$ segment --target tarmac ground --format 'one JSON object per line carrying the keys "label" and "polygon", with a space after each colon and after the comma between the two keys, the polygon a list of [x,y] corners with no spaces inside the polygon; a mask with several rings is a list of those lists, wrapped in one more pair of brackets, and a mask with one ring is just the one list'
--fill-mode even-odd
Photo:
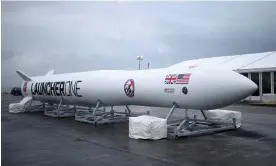
{"label": "tarmac ground", "polygon": [[[10,103],[19,102],[22,97],[6,94],[2,96],[1,102],[2,148],[2,166],[60,165],[87,165],[108,166],[112,165],[125,166],[143,166],[166,165],[205,166],[209,165],[216,166],[248,166],[275,165],[276,161],[276,107],[268,107],[241,105],[235,105],[227,107],[225,109],[241,111],[243,119],[242,124],[242,128],[234,130],[207,135],[194,137],[187,137],[176,140],[163,139],[154,141],[130,139],[128,135],[128,123],[101,125],[96,126],[89,124],[77,122],[72,118],[63,118],[59,119],[51,117],[44,116],[43,112],[36,112],[13,114],[8,112],[8,107]],[[169,109],[149,107],[136,107],[132,106],[133,111],[150,110],[154,116],[163,117],[169,112]],[[183,110],[179,109],[176,111],[180,115],[184,114]]]}

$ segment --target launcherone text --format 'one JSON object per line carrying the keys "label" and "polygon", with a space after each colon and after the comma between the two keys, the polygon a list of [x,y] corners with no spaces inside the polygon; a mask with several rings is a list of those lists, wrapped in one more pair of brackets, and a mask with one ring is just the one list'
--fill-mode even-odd
{"label": "launcherone text", "polygon": [[72,96],[81,97],[83,96],[79,94],[80,87],[80,83],[83,82],[79,80],[77,81],[66,81],[48,82],[40,82],[32,83],[31,87],[31,91],[33,95],[37,95],[56,96]]}

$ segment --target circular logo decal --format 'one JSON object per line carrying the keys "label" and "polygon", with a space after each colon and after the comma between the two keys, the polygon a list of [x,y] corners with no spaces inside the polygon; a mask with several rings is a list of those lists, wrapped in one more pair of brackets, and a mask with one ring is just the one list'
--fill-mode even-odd
{"label": "circular logo decal", "polygon": [[128,97],[134,97],[135,86],[134,85],[134,80],[132,79],[130,79],[126,81],[124,85],[124,89],[125,93]]}
{"label": "circular logo decal", "polygon": [[182,90],[183,93],[186,94],[188,93],[188,89],[185,87],[183,87]]}
{"label": "circular logo decal", "polygon": [[23,91],[26,92],[27,88],[27,82],[25,82],[25,84],[23,86]]}

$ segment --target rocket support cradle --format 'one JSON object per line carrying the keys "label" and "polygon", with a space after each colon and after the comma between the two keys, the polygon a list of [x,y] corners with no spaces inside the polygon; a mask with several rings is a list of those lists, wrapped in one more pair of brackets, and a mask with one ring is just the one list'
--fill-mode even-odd
{"label": "rocket support cradle", "polygon": [[94,108],[90,107],[79,106],[73,105],[63,105],[62,100],[63,102],[63,98],[61,96],[59,104],[53,103],[44,103],[33,105],[32,106],[33,100],[29,100],[29,101],[25,103],[25,106],[22,111],[24,112],[43,111],[44,111],[44,115],[52,117],[60,118],[65,117],[75,117],[76,122],[77,121],[96,124],[104,124],[111,123],[128,122],[128,117],[132,116],[131,117],[143,115],[147,114],[147,115],[151,114],[149,112],[143,113],[132,113],[129,107],[126,104],[126,108],[124,112],[114,111],[113,107],[112,105],[110,111],[106,111],[106,107],[102,106],[102,102],[99,100]]}
{"label": "rocket support cradle", "polygon": [[[58,118],[63,117],[70,117],[74,116],[76,121],[95,124],[107,124],[114,123],[127,122],[130,116],[131,117],[139,116],[144,114],[136,114],[131,112],[129,106],[126,106],[125,112],[115,112],[112,106],[110,111],[106,111],[106,107],[102,107],[102,102],[99,100],[94,108],[90,107],[79,107],[75,105],[71,106],[62,104],[62,96],[59,103],[59,104],[48,103],[44,103],[36,105],[32,105],[32,100],[28,101],[29,105],[26,107],[24,107],[24,112],[39,111],[44,110],[44,115]],[[208,120],[205,114],[204,110],[200,110],[204,119],[197,119],[196,114],[192,119],[188,115],[188,109],[185,110],[185,115],[184,119],[171,120],[170,119],[178,105],[174,102],[172,107],[166,118],[167,124],[168,125],[167,132],[167,139],[177,139],[180,137],[206,134],[221,131],[229,130],[233,129],[238,128],[236,124],[236,118],[233,118],[233,123],[221,122],[212,120]],[[145,114],[150,115],[149,110]],[[27,105],[27,103],[24,104]]]}

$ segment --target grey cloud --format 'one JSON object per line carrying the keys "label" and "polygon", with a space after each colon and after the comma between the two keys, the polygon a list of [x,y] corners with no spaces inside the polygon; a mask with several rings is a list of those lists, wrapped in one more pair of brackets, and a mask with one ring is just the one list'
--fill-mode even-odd
{"label": "grey cloud", "polygon": [[15,56],[13,52],[9,50],[1,50],[1,57],[3,61],[2,62],[6,60],[7,60],[11,59]]}
{"label": "grey cloud", "polygon": [[143,68],[150,62],[152,67],[166,67],[184,60],[203,57],[250,53],[276,50],[276,20],[276,2],[150,2],[137,2],[133,3],[125,2],[74,2],[2,2],[2,61],[2,88],[19,85],[21,80],[16,76],[15,72],[18,68],[30,75],[42,75],[53,69],[58,73],[72,72],[101,69],[137,69],[138,66],[136,56],[144,53]]}

